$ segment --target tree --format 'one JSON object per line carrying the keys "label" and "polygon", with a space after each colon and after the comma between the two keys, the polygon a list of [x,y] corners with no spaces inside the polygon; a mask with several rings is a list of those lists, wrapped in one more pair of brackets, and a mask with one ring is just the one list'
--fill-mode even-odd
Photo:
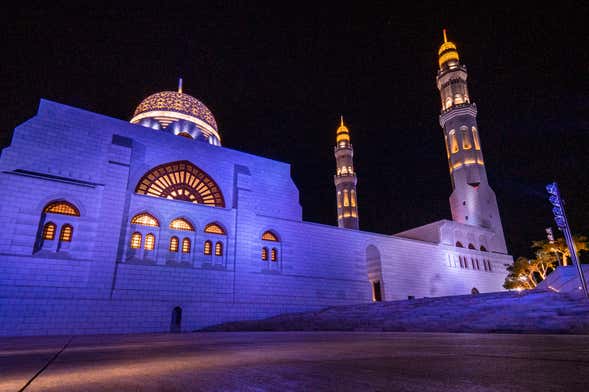
{"label": "tree", "polygon": [[[546,240],[532,242],[531,247],[534,250],[536,258],[530,259],[523,257],[518,257],[513,264],[507,267],[509,273],[505,280],[503,287],[507,289],[533,289],[553,271],[558,265],[570,265],[570,254],[564,238],[559,238],[551,244]],[[585,251],[589,250],[589,243],[587,237],[583,236],[574,236],[575,245],[578,251]]]}
{"label": "tree", "polygon": [[[546,258],[551,252],[555,258],[557,254],[562,266],[571,265],[570,257],[570,253],[567,245],[565,239],[561,237],[557,239],[551,245],[547,240],[537,241],[533,241],[531,247],[536,250],[536,255],[540,251]],[[575,235],[573,238],[578,252],[583,251],[589,251],[589,244],[587,236]]]}

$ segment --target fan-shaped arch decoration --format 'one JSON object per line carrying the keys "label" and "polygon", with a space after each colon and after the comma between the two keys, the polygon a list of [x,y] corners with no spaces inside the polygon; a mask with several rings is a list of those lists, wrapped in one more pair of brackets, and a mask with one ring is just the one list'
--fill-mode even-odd
{"label": "fan-shaped arch decoration", "polygon": [[169,226],[170,228],[175,230],[190,231],[195,231],[194,227],[190,222],[185,219],[181,218],[177,218],[172,221],[171,222]]}
{"label": "fan-shaped arch decoration", "polygon": [[46,205],[43,211],[46,213],[50,213],[66,215],[75,216],[80,216],[80,213],[77,207],[70,203],[66,201],[56,201]]}
{"label": "fan-shaped arch decoration", "polygon": [[225,235],[226,233],[223,227],[216,223],[211,223],[207,225],[206,225],[204,229],[204,232],[208,233]]}
{"label": "fan-shaped arch decoration", "polygon": [[267,231],[262,234],[262,240],[270,241],[279,242],[279,240],[277,236],[271,231]]}
{"label": "fan-shaped arch decoration", "polygon": [[219,187],[213,179],[206,173],[188,161],[178,161],[161,165],[152,169],[141,178],[135,190],[136,193],[146,195],[176,200],[188,201],[198,204],[203,204],[218,207],[225,207],[225,202],[223,196]]}
{"label": "fan-shaped arch decoration", "polygon": [[131,220],[131,224],[134,224],[146,226],[158,227],[160,226],[158,221],[155,217],[148,213],[142,213],[135,215]]}

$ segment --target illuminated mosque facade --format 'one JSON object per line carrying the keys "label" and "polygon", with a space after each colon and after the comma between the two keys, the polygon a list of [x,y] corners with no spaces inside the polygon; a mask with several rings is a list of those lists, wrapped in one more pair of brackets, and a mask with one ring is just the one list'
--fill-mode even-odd
{"label": "illuminated mosque facade", "polygon": [[456,46],[445,38],[440,48],[437,81],[443,107],[439,118],[445,141],[453,190],[450,200],[453,220],[441,220],[391,236],[358,230],[358,205],[363,199],[357,192],[350,131],[342,120],[336,134],[334,179],[338,227],[303,221],[298,189],[291,178],[289,164],[222,147],[220,130],[211,111],[203,103],[180,90],[155,93],[139,104],[130,122],[120,120],[42,99],[36,115],[15,128],[11,144],[1,152],[0,163],[0,335],[28,335],[189,331],[220,322],[261,318],[287,312],[316,310],[336,305],[500,291],[506,275],[505,266],[513,261],[507,252],[496,199],[487,181],[476,118],[477,110],[468,92],[466,67],[460,63]]}

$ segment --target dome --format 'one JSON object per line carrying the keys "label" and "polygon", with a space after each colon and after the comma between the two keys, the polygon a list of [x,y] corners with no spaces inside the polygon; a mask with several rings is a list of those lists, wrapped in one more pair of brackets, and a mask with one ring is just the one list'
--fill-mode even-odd
{"label": "dome", "polygon": [[336,142],[338,143],[342,141],[346,141],[349,142],[350,140],[349,132],[348,128],[344,125],[343,118],[343,116],[341,116],[340,126],[338,128],[336,132]]}
{"label": "dome", "polygon": [[446,63],[451,64],[457,64],[459,60],[459,56],[456,45],[452,42],[447,40],[446,31],[444,28],[443,33],[444,39],[444,43],[440,47],[438,52],[439,60],[439,66],[441,70]]}
{"label": "dome", "polygon": [[191,96],[183,93],[180,88],[179,91],[165,91],[153,94],[144,99],[137,107],[130,122],[134,124],[139,124],[153,129],[169,131],[177,135],[189,137],[195,139],[203,139],[211,144],[220,145],[220,138],[216,121],[212,113],[202,102]]}

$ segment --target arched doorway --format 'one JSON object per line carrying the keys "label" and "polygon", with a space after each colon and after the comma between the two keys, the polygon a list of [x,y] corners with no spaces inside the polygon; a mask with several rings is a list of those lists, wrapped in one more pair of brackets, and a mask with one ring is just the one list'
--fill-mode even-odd
{"label": "arched doorway", "polygon": [[173,309],[172,314],[170,329],[170,332],[174,333],[178,333],[181,332],[182,311],[181,307],[178,306]]}
{"label": "arched doorway", "polygon": [[382,269],[381,262],[380,253],[377,248],[373,245],[369,245],[366,249],[366,262],[368,279],[371,284],[372,294],[372,300],[375,302],[380,302],[385,298],[384,293],[384,286],[382,280]]}

